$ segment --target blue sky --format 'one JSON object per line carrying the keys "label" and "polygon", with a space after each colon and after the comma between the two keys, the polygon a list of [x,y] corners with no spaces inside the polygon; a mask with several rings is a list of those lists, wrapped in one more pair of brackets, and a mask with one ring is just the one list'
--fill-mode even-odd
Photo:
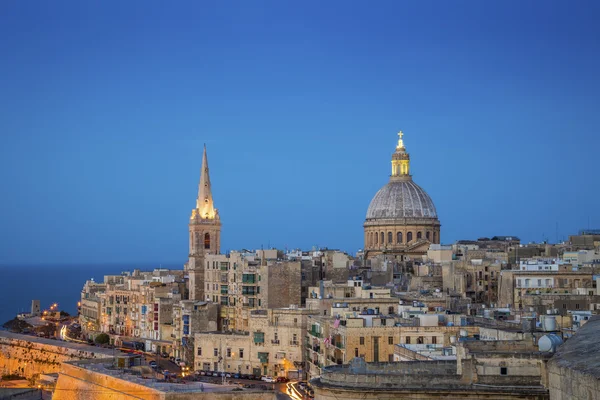
{"label": "blue sky", "polygon": [[207,143],[214,197],[223,222],[222,250],[268,246],[309,248],[316,245],[356,252],[362,245],[362,223],[371,197],[387,182],[398,129],[404,130],[414,178],[434,199],[442,224],[442,242],[496,235],[517,235],[526,241],[557,240],[580,229],[600,226],[597,202],[599,194],[597,158],[600,120],[600,3],[592,1],[563,2],[545,1],[364,2],[354,1],[216,1],[40,2],[4,2],[0,7],[0,186],[0,263],[184,262],[187,256],[187,224],[197,191],[203,143]]}

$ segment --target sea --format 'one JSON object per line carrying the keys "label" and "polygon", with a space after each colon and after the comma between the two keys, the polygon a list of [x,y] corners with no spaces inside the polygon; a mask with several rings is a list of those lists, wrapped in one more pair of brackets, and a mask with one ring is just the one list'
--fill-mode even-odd
{"label": "sea", "polygon": [[65,265],[0,265],[0,325],[9,320],[13,319],[20,312],[30,312],[32,299],[40,300],[41,308],[45,309],[58,302],[58,308],[67,312],[72,315],[77,315],[77,305],[85,282],[93,278],[96,282],[102,282],[105,275],[119,274],[124,271],[131,271],[138,269],[145,271],[151,271],[157,268],[183,269],[183,263],[136,263],[132,264],[97,264]]}

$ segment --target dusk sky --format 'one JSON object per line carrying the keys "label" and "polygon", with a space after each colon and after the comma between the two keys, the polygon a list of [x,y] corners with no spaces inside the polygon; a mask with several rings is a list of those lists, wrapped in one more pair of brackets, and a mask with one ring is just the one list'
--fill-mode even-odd
{"label": "dusk sky", "polygon": [[363,222],[371,197],[387,182],[398,130],[403,130],[415,181],[431,195],[440,217],[442,243],[495,235],[518,235],[524,242],[563,239],[583,228],[600,228],[598,163],[600,111],[600,2],[596,1],[237,1],[4,1],[0,6],[0,265],[123,262],[185,262],[188,254],[188,221],[197,194],[203,143],[207,144],[214,200],[223,222],[221,251],[267,247],[310,249],[314,245],[354,252],[363,246]]}

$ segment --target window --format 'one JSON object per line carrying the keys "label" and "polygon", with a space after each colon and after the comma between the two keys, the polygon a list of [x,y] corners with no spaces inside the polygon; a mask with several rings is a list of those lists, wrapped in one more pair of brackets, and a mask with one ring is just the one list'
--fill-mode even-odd
{"label": "window", "polygon": [[412,232],[408,232],[407,235],[407,243],[411,242],[413,238],[413,236]]}
{"label": "window", "polygon": [[430,232],[428,232],[430,231],[426,232],[426,239],[429,240],[430,240]]}
{"label": "window", "polygon": [[422,237],[422,232],[417,232],[417,239],[421,239]]}
{"label": "window", "polygon": [[245,349],[241,348],[239,350],[239,357],[242,358],[243,358],[244,354],[244,350]]}
{"label": "window", "polygon": [[436,243],[436,234],[434,231],[433,236],[433,243]]}
{"label": "window", "polygon": [[227,356],[227,357],[231,357],[231,348],[227,348],[226,352]]}
{"label": "window", "polygon": [[384,244],[384,232],[381,232],[380,235],[380,240],[381,244]]}
{"label": "window", "polygon": [[294,325],[297,325],[297,318],[294,318],[294,322],[293,320]]}
{"label": "window", "polygon": [[198,356],[202,356],[202,349],[203,348],[199,347],[197,349],[197,354]]}
{"label": "window", "polygon": [[424,340],[423,336],[419,336],[417,339],[417,344],[424,344]]}
{"label": "window", "polygon": [[374,236],[375,240],[375,244],[378,244],[378,236],[376,232]]}
{"label": "window", "polygon": [[388,338],[388,344],[393,345],[393,337],[391,336],[389,337]]}
{"label": "window", "polygon": [[501,367],[500,370],[500,375],[507,375],[507,367]]}
{"label": "window", "polygon": [[218,349],[216,348],[214,348],[214,356],[218,356]]}
{"label": "window", "polygon": [[354,356],[357,357],[359,356],[358,349],[359,348],[355,348],[354,351]]}
{"label": "window", "polygon": [[437,338],[438,337],[434,336],[430,339],[432,340],[432,344],[437,344]]}
{"label": "window", "polygon": [[403,240],[402,236],[402,232],[398,232],[397,235],[397,243],[400,244],[401,244]]}
{"label": "window", "polygon": [[360,345],[364,345],[364,337],[360,337]]}
{"label": "window", "polygon": [[407,336],[405,339],[405,343],[407,344],[411,344],[411,337]]}
{"label": "window", "polygon": [[391,305],[388,309],[388,314],[394,314],[394,307],[392,306]]}
{"label": "window", "polygon": [[578,302],[576,305],[575,303],[575,307],[578,311],[580,309],[580,305]]}
{"label": "window", "polygon": [[393,243],[393,237],[392,232],[388,232],[388,243],[391,244]]}
{"label": "window", "polygon": [[204,236],[204,248],[206,249],[210,249],[210,235],[207,231]]}

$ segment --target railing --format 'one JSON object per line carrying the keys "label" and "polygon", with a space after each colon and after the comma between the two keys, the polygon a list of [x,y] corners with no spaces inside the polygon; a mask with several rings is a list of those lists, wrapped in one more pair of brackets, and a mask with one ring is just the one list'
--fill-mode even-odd
{"label": "railing", "polygon": [[271,343],[275,345],[279,345],[280,343],[280,341],[278,340],[271,340]]}
{"label": "railing", "polygon": [[289,342],[290,346],[298,346],[299,344],[299,342],[297,341],[291,341]]}
{"label": "railing", "polygon": [[345,348],[343,343],[339,342],[335,342],[337,343],[334,343],[334,346],[339,349],[343,349]]}

